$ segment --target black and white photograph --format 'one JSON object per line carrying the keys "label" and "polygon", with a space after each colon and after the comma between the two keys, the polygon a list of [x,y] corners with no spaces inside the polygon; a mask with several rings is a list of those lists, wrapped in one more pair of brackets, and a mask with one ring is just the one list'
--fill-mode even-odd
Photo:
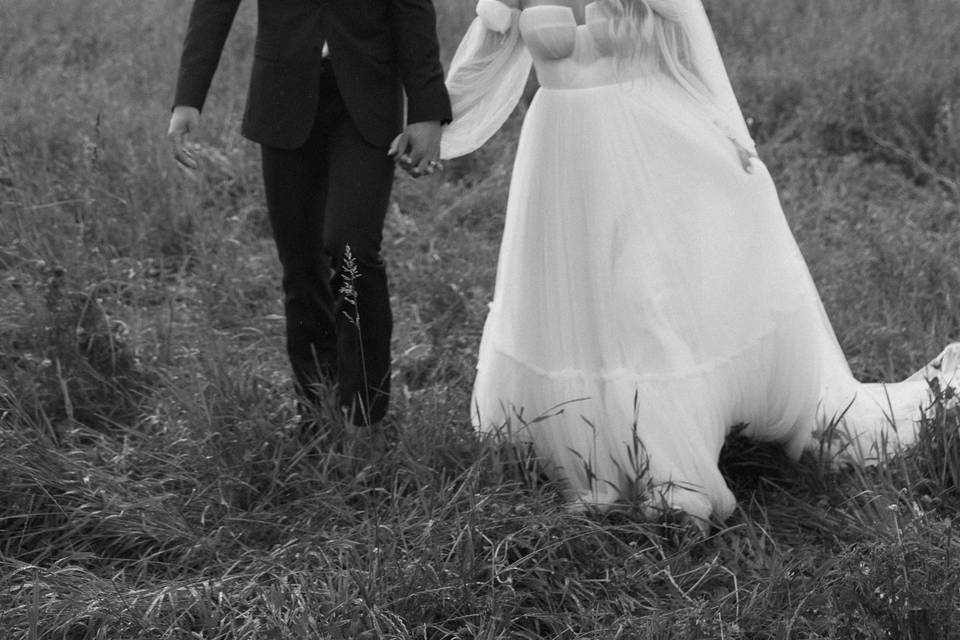
{"label": "black and white photograph", "polygon": [[950,640],[960,634],[960,337],[960,1],[939,0],[0,0],[0,640],[572,640],[723,639]]}

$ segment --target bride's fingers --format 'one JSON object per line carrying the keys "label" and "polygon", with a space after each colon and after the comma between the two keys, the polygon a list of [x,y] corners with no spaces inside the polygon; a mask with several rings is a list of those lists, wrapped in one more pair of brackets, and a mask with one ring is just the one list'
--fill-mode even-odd
{"label": "bride's fingers", "polygon": [[423,156],[417,164],[416,169],[419,174],[423,175],[432,173],[432,166],[431,161],[427,156]]}
{"label": "bride's fingers", "polygon": [[407,134],[404,132],[397,135],[391,143],[388,152],[389,156],[396,158],[405,150],[409,143],[408,142]]}
{"label": "bride's fingers", "polygon": [[738,146],[738,155],[742,166],[745,172],[749,173],[753,172],[752,160],[754,156],[750,151],[745,148]]}

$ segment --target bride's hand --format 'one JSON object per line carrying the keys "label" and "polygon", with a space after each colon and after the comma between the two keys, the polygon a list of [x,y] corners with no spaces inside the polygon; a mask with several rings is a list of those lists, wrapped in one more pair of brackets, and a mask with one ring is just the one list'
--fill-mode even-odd
{"label": "bride's hand", "polygon": [[740,162],[745,172],[749,173],[753,173],[752,160],[758,157],[755,151],[752,150],[745,147],[736,140],[732,140],[733,144],[735,145]]}

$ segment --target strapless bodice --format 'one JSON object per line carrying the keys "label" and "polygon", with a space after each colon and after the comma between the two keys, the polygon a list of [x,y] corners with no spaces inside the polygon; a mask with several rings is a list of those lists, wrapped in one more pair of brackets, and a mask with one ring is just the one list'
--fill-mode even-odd
{"label": "strapless bodice", "polygon": [[603,11],[597,1],[587,5],[585,9],[585,24],[577,24],[573,11],[569,6],[546,4],[526,8],[520,13],[519,24],[520,32],[533,58],[540,84],[547,89],[577,89],[612,84],[641,74],[637,72],[631,73],[622,62],[618,62],[613,55],[615,49],[609,25],[610,19]]}

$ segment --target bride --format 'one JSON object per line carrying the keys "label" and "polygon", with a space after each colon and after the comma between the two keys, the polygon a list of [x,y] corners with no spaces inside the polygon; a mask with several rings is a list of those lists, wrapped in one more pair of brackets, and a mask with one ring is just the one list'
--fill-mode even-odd
{"label": "bride", "polygon": [[736,503],[716,465],[724,439],[734,425],[744,425],[747,437],[781,443],[793,457],[824,440],[860,463],[880,457],[886,446],[911,444],[921,412],[932,401],[926,377],[941,376],[947,385],[959,362],[956,344],[911,378],[895,384],[861,384],[853,378],[783,214],[772,179],[755,152],[700,0],[522,0],[479,0],[476,17],[455,54],[447,79],[455,116],[442,138],[442,158],[457,157],[477,149],[502,125],[520,99],[532,64],[541,86],[527,112],[517,148],[494,295],[481,342],[472,406],[474,425],[531,445],[551,475],[561,481],[572,504],[603,506],[638,497],[697,518],[727,518]]}

